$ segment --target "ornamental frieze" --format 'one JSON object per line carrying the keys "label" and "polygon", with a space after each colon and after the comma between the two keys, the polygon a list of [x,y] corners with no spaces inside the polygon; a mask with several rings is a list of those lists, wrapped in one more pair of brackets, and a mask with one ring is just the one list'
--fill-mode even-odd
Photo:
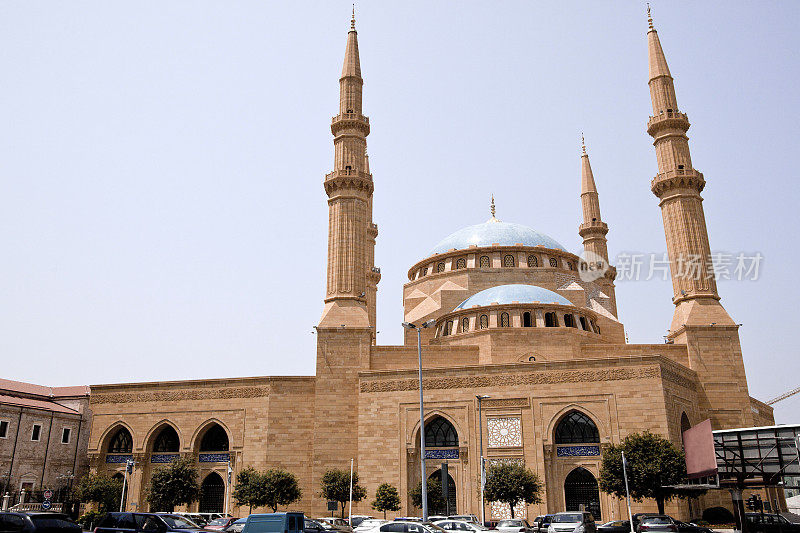
{"label": "ornamental frieze", "polygon": [[237,388],[205,389],[181,390],[173,390],[153,392],[117,393],[95,394],[90,397],[90,404],[97,404],[108,403],[112,404],[121,403],[132,403],[160,401],[200,400],[217,399],[248,398],[265,397],[269,395],[270,387],[239,387]]}
{"label": "ornamental frieze", "polygon": [[680,373],[661,367],[661,376],[662,380],[669,381],[679,385],[690,390],[695,390],[695,381],[689,377],[680,374]]}
{"label": "ornamental frieze", "polygon": [[485,408],[492,407],[514,407],[525,408],[529,407],[529,400],[526,398],[502,398],[498,399],[485,399],[482,403]]}
{"label": "ornamental frieze", "polygon": [[[423,387],[428,390],[435,389],[456,389],[495,386],[533,385],[563,383],[576,383],[657,378],[661,376],[659,367],[651,366],[650,367],[575,371],[545,372],[454,377],[431,378],[423,379]],[[362,382],[360,388],[361,392],[388,392],[410,390],[416,390],[419,385],[417,379],[401,379],[397,380],[379,380]]]}

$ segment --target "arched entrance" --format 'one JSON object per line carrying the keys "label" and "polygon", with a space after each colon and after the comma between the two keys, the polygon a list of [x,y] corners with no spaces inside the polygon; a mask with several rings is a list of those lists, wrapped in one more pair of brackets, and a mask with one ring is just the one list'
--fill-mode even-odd
{"label": "arched entrance", "polygon": [[198,512],[203,513],[222,513],[224,510],[225,486],[222,477],[215,472],[211,472],[203,481],[201,487],[201,499],[200,497]]}
{"label": "arched entrance", "polygon": [[[120,472],[116,472],[111,478],[113,481],[118,482],[121,487],[124,482],[124,474]],[[128,496],[127,491],[122,496],[122,500],[121,504],[123,508],[127,508],[127,500]],[[113,510],[115,509],[110,509]]]}
{"label": "arched entrance", "polygon": [[[452,476],[448,472],[447,476],[448,496],[447,500],[449,505],[444,505],[440,508],[433,508],[429,509],[429,515],[445,515],[443,516],[457,514],[456,484]],[[440,468],[428,477],[428,481],[434,480],[437,482],[442,482],[442,470]],[[444,484],[442,483],[442,495],[444,491]]]}
{"label": "arched entrance", "polygon": [[571,471],[567,476],[564,483],[565,505],[566,511],[588,511],[594,516],[596,520],[600,520],[601,516],[598,484],[594,476],[591,472],[582,467],[578,467]]}

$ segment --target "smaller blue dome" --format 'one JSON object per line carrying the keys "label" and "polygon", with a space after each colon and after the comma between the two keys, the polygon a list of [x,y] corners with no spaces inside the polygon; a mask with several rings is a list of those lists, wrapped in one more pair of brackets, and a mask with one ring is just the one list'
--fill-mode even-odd
{"label": "smaller blue dome", "polygon": [[544,288],[532,285],[518,284],[509,284],[494,287],[481,291],[469,297],[455,308],[454,311],[465,309],[475,306],[487,306],[493,303],[502,304],[510,304],[514,302],[523,303],[552,303],[564,305],[573,305],[568,299],[554,292]]}

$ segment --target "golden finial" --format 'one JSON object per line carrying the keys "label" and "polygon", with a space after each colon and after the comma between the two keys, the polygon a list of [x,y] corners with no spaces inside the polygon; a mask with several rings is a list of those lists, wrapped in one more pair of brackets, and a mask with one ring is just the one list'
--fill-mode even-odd
{"label": "golden finial", "polygon": [[585,155],[586,155],[586,149],[584,137],[583,131],[581,134],[581,135],[582,154]]}
{"label": "golden finial", "polygon": [[355,7],[354,3],[352,9],[351,26],[351,30],[355,30]]}
{"label": "golden finial", "polygon": [[494,198],[492,193],[491,200],[490,212],[491,211],[492,218],[495,218],[496,211]]}
{"label": "golden finial", "polygon": [[650,5],[648,1],[647,6],[647,13],[648,19],[649,29],[653,30],[653,21],[651,15]]}

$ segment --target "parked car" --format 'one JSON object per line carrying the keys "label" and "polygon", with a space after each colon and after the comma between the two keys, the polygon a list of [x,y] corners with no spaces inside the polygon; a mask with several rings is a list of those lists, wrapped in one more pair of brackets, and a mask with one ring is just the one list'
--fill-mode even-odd
{"label": "parked car", "polygon": [[380,526],[389,522],[388,520],[369,518],[362,520],[359,524],[354,530],[355,533],[364,533],[367,531],[378,528]]}
{"label": "parked car", "polygon": [[230,525],[239,519],[235,517],[221,517],[219,518],[215,518],[213,519],[205,525],[205,529],[212,530],[224,530]]}
{"label": "parked car", "polygon": [[228,533],[241,533],[243,529],[247,519],[246,517],[244,518],[239,518],[222,530]]}
{"label": "parked car", "polygon": [[588,512],[562,512],[552,515],[552,519],[548,529],[549,533],[596,533],[596,525],[593,516]]}
{"label": "parked car", "polygon": [[502,533],[538,533],[538,527],[531,526],[525,519],[507,519],[505,520],[501,520],[496,524],[496,529]]}
{"label": "parked car", "polygon": [[347,521],[341,518],[333,517],[322,517],[314,519],[318,521],[326,523],[331,526],[333,529],[347,533],[353,533],[354,529],[351,527]]}
{"label": "parked car", "polygon": [[449,520],[454,520],[472,522],[478,524],[480,523],[480,519],[476,515],[471,514],[467,515],[451,515],[446,518]]}
{"label": "parked car", "polygon": [[446,531],[467,531],[471,532],[484,531],[488,531],[488,528],[475,522],[459,520],[448,520],[435,521],[434,525],[438,526]]}
{"label": "parked car", "polygon": [[[548,533],[550,524],[551,524],[553,515],[552,514],[544,515],[539,523],[539,533]],[[537,519],[538,521],[538,516]]]}
{"label": "parked car", "polygon": [[247,517],[242,533],[303,533],[305,524],[305,518],[303,512],[280,512],[278,513],[270,513],[252,514]]}
{"label": "parked car", "polygon": [[379,533],[444,533],[444,530],[436,525],[429,522],[424,523],[413,521],[404,521],[393,521],[382,525],[372,531]]}
{"label": "parked car", "polygon": [[66,515],[58,513],[40,512],[0,512],[0,533],[81,533],[83,529]]}
{"label": "parked car", "polygon": [[636,530],[638,533],[653,532],[670,532],[677,533],[678,531],[677,523],[668,515],[648,514],[641,517]]}
{"label": "parked car", "polygon": [[179,532],[183,533],[204,531],[197,524],[182,516],[174,514],[113,512],[105,515],[100,521],[93,533],[119,533],[143,532],[156,533]]}
{"label": "parked car", "polygon": [[749,529],[753,533],[793,533],[800,532],[800,524],[790,522],[784,517],[780,515],[771,513],[746,513],[745,515]]}
{"label": "parked car", "polygon": [[631,533],[630,521],[626,520],[617,520],[615,521],[610,521],[598,526],[597,527],[597,533]]}
{"label": "parked car", "polygon": [[358,527],[364,520],[370,519],[374,519],[374,517],[365,515],[352,515],[350,518],[350,526],[354,528]]}
{"label": "parked car", "polygon": [[676,521],[677,528],[679,533],[714,533],[711,529],[703,526],[699,526],[693,523],[687,523],[679,521]]}
{"label": "parked car", "polygon": [[430,522],[435,523],[439,521],[446,520],[448,519],[448,517],[443,515],[432,515],[434,516],[429,516],[428,519]]}
{"label": "parked car", "polygon": [[304,521],[304,533],[332,533],[336,531],[333,526],[324,521],[317,520],[313,519],[305,518]]}

